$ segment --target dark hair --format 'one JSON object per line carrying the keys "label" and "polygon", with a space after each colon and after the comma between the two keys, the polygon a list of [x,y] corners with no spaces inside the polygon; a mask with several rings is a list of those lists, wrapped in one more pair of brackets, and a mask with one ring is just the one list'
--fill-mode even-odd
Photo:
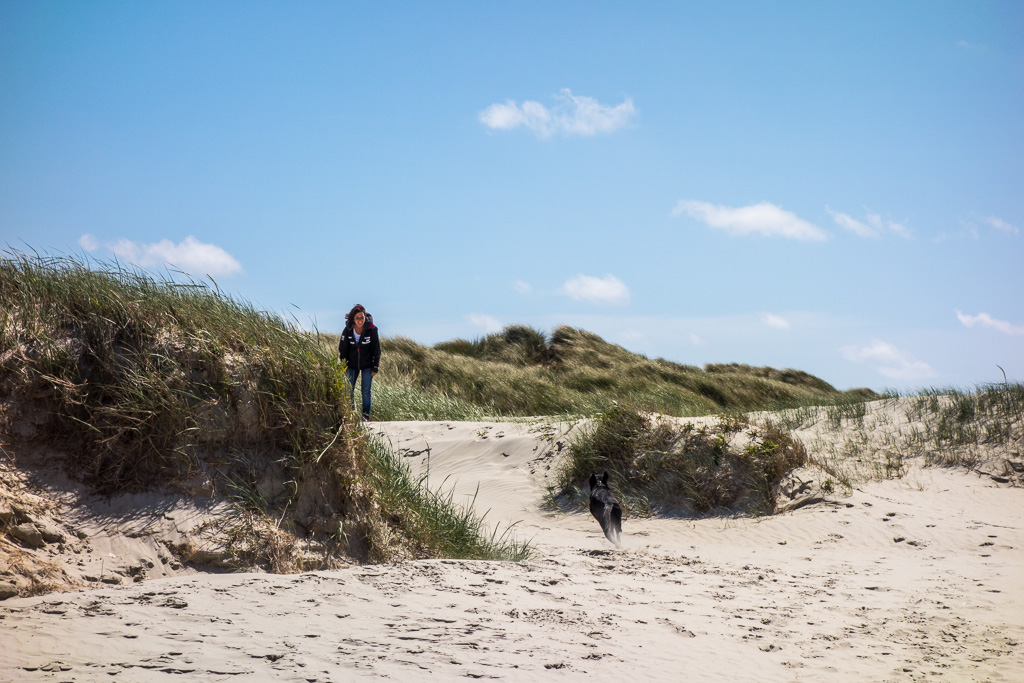
{"label": "dark hair", "polygon": [[356,304],[345,317],[346,323],[346,327],[354,326],[354,319],[356,314],[360,312],[364,313],[366,316],[366,310],[364,306],[360,304]]}

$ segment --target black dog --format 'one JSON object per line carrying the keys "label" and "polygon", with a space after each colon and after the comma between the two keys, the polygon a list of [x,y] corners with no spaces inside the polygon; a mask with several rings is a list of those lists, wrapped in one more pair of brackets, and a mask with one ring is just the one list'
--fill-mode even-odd
{"label": "black dog", "polygon": [[615,545],[620,547],[621,541],[621,524],[622,512],[621,507],[608,485],[608,473],[604,472],[600,477],[596,474],[592,474],[589,481],[591,491],[589,505],[591,513],[598,521],[607,539]]}

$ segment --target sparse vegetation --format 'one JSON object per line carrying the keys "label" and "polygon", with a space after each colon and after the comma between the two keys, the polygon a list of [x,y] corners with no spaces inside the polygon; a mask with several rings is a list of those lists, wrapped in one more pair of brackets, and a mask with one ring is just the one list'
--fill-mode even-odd
{"label": "sparse vegetation", "polygon": [[1024,463],[1019,456],[1024,442],[1024,384],[1004,382],[979,386],[970,392],[954,388],[925,390],[906,396],[890,395],[881,400],[864,404],[798,408],[776,414],[775,418],[804,440],[812,455],[810,461],[826,473],[831,484],[849,490],[862,482],[873,479],[899,478],[906,474],[909,463],[916,460],[931,466],[959,466],[985,473],[1002,482],[1024,485]]}
{"label": "sparse vegetation", "polygon": [[633,408],[616,406],[598,417],[589,428],[583,429],[572,441],[549,494],[549,503],[553,505],[586,506],[589,493],[584,485],[591,473],[610,472],[612,485],[627,511],[635,515],[648,515],[654,512],[692,514],[719,512],[771,513],[774,509],[774,487],[788,471],[805,463],[806,453],[803,446],[773,424],[753,425],[736,415],[722,417],[712,424],[679,423],[647,415]]}
{"label": "sparse vegetation", "polygon": [[426,484],[427,472],[415,477],[406,463],[397,458],[379,439],[369,439],[369,448],[373,465],[371,469],[372,484],[379,497],[382,514],[388,517],[392,525],[401,529],[407,538],[414,539],[420,553],[439,548],[445,556],[475,559],[501,559],[522,560],[530,556],[530,544],[517,540],[512,534],[514,526],[509,526],[499,534],[497,526],[487,535],[482,518],[472,513],[472,505],[465,509],[452,501],[454,492],[433,491]]}

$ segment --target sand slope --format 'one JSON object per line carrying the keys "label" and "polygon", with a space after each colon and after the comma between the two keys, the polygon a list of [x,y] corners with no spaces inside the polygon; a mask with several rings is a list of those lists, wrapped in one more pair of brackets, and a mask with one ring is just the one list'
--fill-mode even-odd
{"label": "sand slope", "polygon": [[374,425],[417,470],[428,467],[430,484],[452,489],[456,501],[476,499],[476,508],[502,529],[513,521],[516,536],[532,539],[537,555],[528,562],[420,561],[290,576],[250,574],[190,575],[0,602],[0,680],[184,680],[255,680],[338,681],[356,678],[433,679],[578,680],[593,674],[639,680],[1021,680],[1024,667],[1024,491],[963,470],[922,469],[913,464],[904,479],[868,483],[846,496],[765,519],[626,519],[622,549],[611,547],[590,515],[551,513],[540,508],[546,476],[565,442],[567,426],[535,421],[516,423],[409,422]]}

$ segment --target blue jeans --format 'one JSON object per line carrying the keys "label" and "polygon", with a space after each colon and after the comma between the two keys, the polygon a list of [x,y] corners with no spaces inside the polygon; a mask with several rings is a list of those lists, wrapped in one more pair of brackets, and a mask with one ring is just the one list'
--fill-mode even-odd
{"label": "blue jeans", "polygon": [[369,420],[370,416],[371,402],[371,386],[373,377],[372,370],[368,368],[360,371],[354,368],[349,368],[346,372],[350,397],[350,401],[354,399],[354,393],[357,374],[361,374],[362,416],[364,420]]}

